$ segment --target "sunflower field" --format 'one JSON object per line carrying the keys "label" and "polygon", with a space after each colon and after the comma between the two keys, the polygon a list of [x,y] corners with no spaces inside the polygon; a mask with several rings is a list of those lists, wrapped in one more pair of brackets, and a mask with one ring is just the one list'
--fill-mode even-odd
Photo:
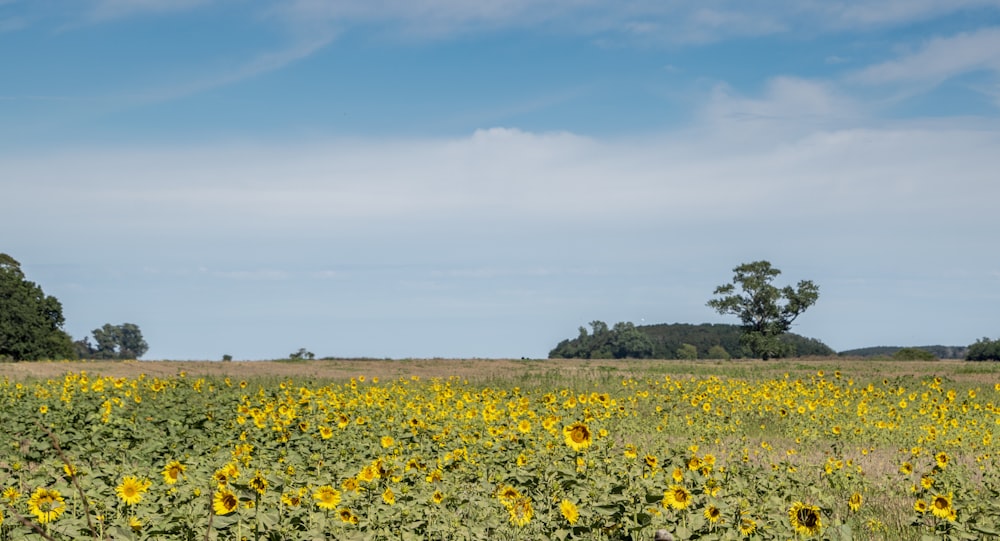
{"label": "sunflower field", "polygon": [[1000,475],[994,431],[1000,430],[1000,383],[979,386],[931,376],[876,379],[821,370],[759,378],[667,374],[614,378],[471,382],[460,377],[380,379],[358,375],[347,380],[205,377],[180,372],[170,377],[111,377],[70,370],[58,379],[0,379],[0,540],[528,540],[552,539],[653,540],[655,530],[666,529],[677,539],[1000,539]]}

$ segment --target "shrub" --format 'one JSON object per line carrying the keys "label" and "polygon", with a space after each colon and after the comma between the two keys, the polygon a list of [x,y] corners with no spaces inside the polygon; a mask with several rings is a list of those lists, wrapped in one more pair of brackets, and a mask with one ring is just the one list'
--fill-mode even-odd
{"label": "shrub", "polygon": [[687,360],[696,360],[698,356],[697,348],[691,344],[684,343],[676,352],[677,358]]}
{"label": "shrub", "polygon": [[707,359],[717,359],[730,360],[731,356],[728,352],[723,346],[719,345],[715,345],[710,347],[707,353]]}
{"label": "shrub", "polygon": [[994,340],[984,337],[968,347],[968,351],[965,358],[970,361],[1000,361],[1000,339]]}
{"label": "shrub", "polygon": [[919,348],[907,347],[899,350],[893,354],[893,360],[916,361],[930,361],[937,360],[937,358],[934,354]]}

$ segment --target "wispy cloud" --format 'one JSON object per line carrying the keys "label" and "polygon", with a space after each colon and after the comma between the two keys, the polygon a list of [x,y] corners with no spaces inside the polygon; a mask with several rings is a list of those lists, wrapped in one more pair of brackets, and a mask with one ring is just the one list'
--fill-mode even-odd
{"label": "wispy cloud", "polygon": [[968,33],[961,33],[953,36],[935,38],[925,43],[919,50],[896,59],[868,67],[853,74],[850,78],[855,81],[871,84],[904,83],[922,83],[937,84],[951,77],[973,71],[1000,71],[1000,28],[992,27]]}
{"label": "wispy cloud", "polygon": [[850,0],[838,2],[819,2],[811,4],[811,9],[816,13],[826,15],[826,24],[842,27],[873,26],[885,26],[907,24],[968,10],[1000,8],[1000,1],[996,0]]}
{"label": "wispy cloud", "polygon": [[804,133],[856,126],[865,115],[865,105],[840,92],[835,83],[787,76],[769,79],[760,96],[748,96],[740,94],[725,84],[716,85],[701,113],[704,121],[715,128],[717,133],[741,137],[763,129],[787,133]]}
{"label": "wispy cloud", "polygon": [[572,0],[560,2],[547,2],[536,0],[509,0],[493,2],[471,2],[452,0],[296,0],[275,5],[273,9],[288,21],[313,25],[323,21],[336,25],[367,24],[383,25],[393,30],[384,35],[439,38],[485,30],[540,27],[558,32],[603,35],[602,40],[637,40],[644,43],[704,43],[737,38],[785,33],[854,31],[908,24],[963,11],[978,9],[1000,9],[1000,0],[849,0],[838,2],[804,2],[792,0],[765,3],[730,0],[707,2],[689,2],[676,0]]}
{"label": "wispy cloud", "polygon": [[270,72],[279,70],[295,62],[308,57],[328,45],[335,38],[331,32],[284,49],[260,54],[245,63],[212,75],[137,93],[135,101],[142,103],[169,101],[201,93],[212,89],[229,85]]}
{"label": "wispy cloud", "polygon": [[22,17],[8,17],[6,18],[0,17],[0,33],[11,32],[26,27],[28,23],[26,19]]}
{"label": "wispy cloud", "polygon": [[84,14],[86,20],[93,22],[101,22],[115,20],[135,16],[186,11],[213,3],[219,0],[92,0],[87,7]]}

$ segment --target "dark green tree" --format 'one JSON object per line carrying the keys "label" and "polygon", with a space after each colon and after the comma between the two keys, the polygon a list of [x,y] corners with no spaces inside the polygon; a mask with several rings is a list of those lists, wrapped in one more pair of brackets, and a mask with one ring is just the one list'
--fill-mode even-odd
{"label": "dark green tree", "polygon": [[772,267],[770,263],[762,260],[741,265],[735,268],[733,282],[717,287],[713,293],[719,297],[708,301],[707,305],[723,315],[730,314],[740,318],[742,325],[742,342],[753,355],[766,360],[787,354],[788,348],[778,337],[789,331],[794,320],[819,299],[819,287],[809,280],[801,280],[795,289],[790,286],[779,288],[771,284],[781,271]]}
{"label": "dark green tree", "polygon": [[689,360],[696,360],[698,357],[698,352],[696,346],[686,343],[677,349],[676,356],[678,359]]}
{"label": "dark green tree", "polygon": [[0,253],[0,359],[5,358],[13,360],[64,359],[75,357],[72,339],[62,329],[64,322],[61,303],[54,297],[45,295],[40,286],[26,279],[18,261],[4,253]]}
{"label": "dark green tree", "polygon": [[965,359],[971,361],[1000,361],[1000,339],[996,340],[992,340],[987,337],[984,337],[969,346]]}
{"label": "dark green tree", "polygon": [[120,325],[105,324],[100,328],[92,331],[95,343],[94,347],[89,345],[89,341],[84,342],[90,350],[90,357],[105,359],[139,359],[148,349],[148,345],[143,338],[140,328],[136,324],[130,323],[124,323]]}
{"label": "dark green tree", "polygon": [[641,331],[631,322],[620,322],[615,324],[611,331],[610,345],[612,354],[614,358],[648,358],[652,356],[653,350],[653,344],[649,337]]}
{"label": "dark green tree", "polygon": [[630,322],[617,322],[612,329],[603,321],[596,320],[589,323],[593,331],[589,334],[585,327],[580,326],[578,338],[561,341],[549,354],[549,358],[586,358],[593,359],[648,358],[652,356],[653,350],[653,344],[648,335],[640,330]]}
{"label": "dark green tree", "polygon": [[315,358],[315,354],[309,351],[305,348],[301,348],[296,352],[294,352],[289,355],[289,359],[294,360],[312,360]]}
{"label": "dark green tree", "polygon": [[930,361],[937,360],[937,357],[932,353],[919,348],[910,347],[906,347],[900,349],[893,354],[892,359],[906,361]]}

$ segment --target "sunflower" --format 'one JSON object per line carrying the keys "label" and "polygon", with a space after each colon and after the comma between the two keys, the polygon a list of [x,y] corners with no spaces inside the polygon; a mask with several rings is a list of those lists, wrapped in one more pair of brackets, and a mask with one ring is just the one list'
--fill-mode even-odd
{"label": "sunflower", "polygon": [[386,448],[391,448],[395,443],[394,439],[390,436],[384,436],[380,438],[380,443],[381,447]]}
{"label": "sunflower", "polygon": [[693,456],[688,462],[688,468],[693,471],[698,470],[702,467],[702,462],[697,456]]}
{"label": "sunflower", "polygon": [[671,507],[680,510],[684,509],[690,505],[692,497],[689,491],[680,485],[673,485],[665,491],[662,503],[663,507]]}
{"label": "sunflower", "polygon": [[344,491],[349,492],[358,492],[361,490],[361,486],[356,478],[351,477],[346,479],[341,483],[341,487]]}
{"label": "sunflower", "polygon": [[683,481],[684,477],[683,471],[680,467],[676,467],[672,473],[672,478],[675,483],[679,483]]}
{"label": "sunflower", "polygon": [[66,510],[64,499],[56,489],[47,489],[43,487],[39,487],[32,494],[28,502],[29,511],[34,515],[42,525],[55,520]]}
{"label": "sunflower", "polygon": [[524,419],[519,422],[517,426],[518,431],[524,434],[530,433],[532,426],[529,420]]}
{"label": "sunflower", "polygon": [[952,511],[952,494],[950,493],[946,496],[939,494],[934,496],[930,503],[930,509],[935,516],[947,519]]}
{"label": "sunflower", "polygon": [[636,459],[638,455],[638,451],[635,445],[631,444],[627,444],[624,450],[624,454],[625,458],[630,459]]}
{"label": "sunflower", "polygon": [[521,493],[516,489],[508,484],[500,487],[497,493],[497,497],[504,506],[508,508],[512,507],[516,501],[522,497]]}
{"label": "sunflower", "polygon": [[288,492],[281,495],[280,501],[285,505],[291,507],[298,507],[301,503],[301,497],[297,493],[293,492]]}
{"label": "sunflower", "polygon": [[714,524],[718,524],[721,520],[722,516],[722,512],[719,508],[714,505],[710,505],[706,507],[703,513],[705,518],[709,523]]}
{"label": "sunflower", "polygon": [[900,468],[900,472],[906,475],[910,475],[913,471],[913,467],[911,463],[909,462],[903,462],[903,463]]}
{"label": "sunflower", "polygon": [[115,489],[116,492],[121,501],[127,505],[134,505],[138,503],[142,500],[143,495],[149,487],[151,483],[146,480],[141,480],[133,476],[125,476],[122,481]]}
{"label": "sunflower", "polygon": [[167,463],[162,472],[162,475],[165,483],[170,484],[175,484],[184,473],[186,471],[186,467],[178,461],[172,461]]}
{"label": "sunflower", "polygon": [[431,501],[435,504],[441,504],[444,499],[444,494],[439,491],[435,490],[431,497]]}
{"label": "sunflower", "polygon": [[560,512],[565,519],[571,524],[576,524],[579,518],[579,512],[577,506],[571,501],[564,498],[560,504]]}
{"label": "sunflower", "polygon": [[359,473],[357,477],[360,481],[368,483],[373,481],[378,478],[378,474],[377,470],[371,465],[366,465]]}
{"label": "sunflower", "polygon": [[20,498],[21,494],[16,487],[12,486],[7,488],[2,492],[2,496],[9,504],[13,504]]}
{"label": "sunflower", "polygon": [[592,434],[586,424],[581,422],[577,422],[563,428],[563,433],[566,444],[576,451],[581,451],[589,447],[592,442]]}
{"label": "sunflower", "polygon": [[862,494],[855,492],[850,497],[848,501],[848,505],[851,510],[857,512],[860,508],[863,502]]}
{"label": "sunflower", "polygon": [[822,527],[820,511],[818,507],[807,505],[801,502],[794,502],[788,512],[789,520],[792,526],[797,533],[805,535],[813,535],[819,533]]}
{"label": "sunflower", "polygon": [[341,500],[341,493],[329,485],[324,485],[317,488],[313,495],[313,499],[315,500],[318,507],[322,509],[329,510],[335,509]]}
{"label": "sunflower", "polygon": [[925,513],[928,509],[927,503],[923,499],[919,499],[914,502],[914,510],[919,513]]}
{"label": "sunflower", "polygon": [[268,485],[268,481],[258,469],[254,476],[249,480],[248,485],[249,487],[260,495],[262,495],[266,492]]}
{"label": "sunflower", "polygon": [[921,486],[925,489],[929,489],[933,487],[934,483],[934,479],[929,476],[923,476],[920,482]]}
{"label": "sunflower", "polygon": [[654,455],[647,454],[644,458],[644,462],[651,470],[656,468],[658,463],[658,458]]}
{"label": "sunflower", "polygon": [[343,523],[350,524],[358,524],[358,519],[349,508],[342,508],[338,510],[338,515],[340,519]]}
{"label": "sunflower", "polygon": [[510,522],[515,525],[521,527],[525,526],[530,523],[533,516],[533,509],[530,498],[522,496],[513,501],[508,508],[510,517]]}
{"label": "sunflower", "polygon": [[218,515],[226,515],[233,512],[238,508],[239,500],[233,492],[224,487],[220,487],[213,497],[213,511]]}
{"label": "sunflower", "polygon": [[332,438],[333,434],[333,430],[327,426],[320,426],[318,429],[321,438],[325,440]]}
{"label": "sunflower", "polygon": [[753,534],[756,530],[757,525],[755,520],[747,517],[743,517],[740,521],[739,528],[740,533],[744,536],[749,536]]}
{"label": "sunflower", "polygon": [[391,488],[387,487],[382,494],[382,500],[387,504],[391,506],[396,503],[396,498],[394,493]]}
{"label": "sunflower", "polygon": [[945,469],[949,461],[949,457],[946,453],[942,451],[935,455],[935,460],[937,467],[941,469]]}

